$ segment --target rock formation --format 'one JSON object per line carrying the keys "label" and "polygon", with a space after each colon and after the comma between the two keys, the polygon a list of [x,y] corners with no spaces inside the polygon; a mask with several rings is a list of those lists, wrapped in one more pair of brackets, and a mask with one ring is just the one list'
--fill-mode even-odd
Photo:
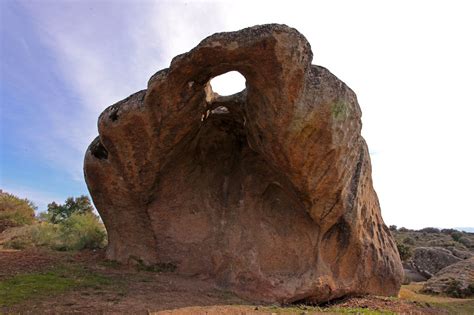
{"label": "rock formation", "polygon": [[473,257],[448,266],[442,269],[424,284],[423,289],[424,292],[440,294],[445,294],[456,297],[465,297],[474,296],[474,257]]}
{"label": "rock formation", "polygon": [[419,247],[414,250],[410,263],[414,269],[427,278],[431,277],[439,271],[444,268],[448,266],[458,262],[462,260],[462,259],[453,255],[452,252],[447,249],[439,247]]}
{"label": "rock formation", "polygon": [[[397,295],[403,274],[395,243],[381,216],[378,200],[372,185],[370,160],[367,146],[361,135],[361,113],[354,92],[325,68],[313,65],[310,45],[298,31],[283,25],[272,24],[252,27],[235,32],[215,34],[205,39],[194,49],[173,59],[169,68],[161,70],[151,77],[146,90],[140,91],[106,109],[98,118],[99,135],[87,149],[84,168],[88,188],[108,230],[107,257],[123,262],[137,260],[147,264],[175,264],[177,273],[205,277],[240,295],[254,300],[288,302],[300,300],[325,301],[347,295],[369,293],[384,295]],[[223,98],[213,92],[209,83],[211,78],[233,70],[240,72],[246,79],[246,88],[242,92]]]}

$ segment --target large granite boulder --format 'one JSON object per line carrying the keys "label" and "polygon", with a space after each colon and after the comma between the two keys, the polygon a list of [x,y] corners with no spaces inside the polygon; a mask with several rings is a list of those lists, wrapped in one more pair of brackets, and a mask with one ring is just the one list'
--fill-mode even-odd
{"label": "large granite boulder", "polygon": [[448,266],[441,270],[424,284],[423,291],[429,293],[444,294],[456,297],[467,297],[474,296],[474,257],[473,257]]}
{"label": "large granite boulder", "polygon": [[[288,302],[300,300],[324,301],[348,295],[370,293],[381,295],[396,295],[404,275],[395,242],[382,219],[378,200],[372,185],[370,159],[366,143],[361,136],[361,112],[354,92],[325,68],[313,65],[310,45],[298,31],[283,25],[272,24],[252,27],[235,32],[215,34],[205,39],[194,49],[173,59],[169,68],[161,70],[151,77],[146,90],[140,91],[106,109],[99,117],[99,135],[87,149],[84,168],[89,190],[108,230],[108,257],[122,262],[139,261],[145,264],[167,263],[175,265],[177,273],[206,277],[240,295],[254,300]],[[209,82],[211,78],[233,70],[240,72],[246,79],[245,91],[223,98],[213,92]]]}
{"label": "large granite boulder", "polygon": [[419,247],[414,249],[412,257],[410,262],[414,270],[418,271],[419,273],[428,278],[432,277],[435,274],[443,268],[462,260],[461,258],[457,257],[449,250],[444,248],[438,247]]}

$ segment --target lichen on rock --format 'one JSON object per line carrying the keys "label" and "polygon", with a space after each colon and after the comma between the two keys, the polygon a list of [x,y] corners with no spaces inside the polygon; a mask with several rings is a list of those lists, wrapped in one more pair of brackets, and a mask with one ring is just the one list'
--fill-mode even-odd
{"label": "lichen on rock", "polygon": [[[299,32],[284,25],[269,24],[247,28],[236,32],[218,33],[208,37],[192,50],[173,59],[169,68],[161,70],[150,78],[147,88],[106,109],[99,118],[99,136],[86,151],[84,170],[89,190],[107,228],[109,239],[107,258],[125,262],[135,258],[147,264],[167,263],[175,265],[178,273],[206,277],[244,297],[260,301],[291,302],[301,300],[320,302],[349,295],[364,294],[395,295],[404,275],[394,240],[382,219],[378,200],[372,185],[370,159],[366,143],[361,136],[361,113],[354,92],[325,68],[313,65],[310,44]],[[223,98],[213,92],[209,80],[228,71],[239,71],[246,78],[246,90]]]}

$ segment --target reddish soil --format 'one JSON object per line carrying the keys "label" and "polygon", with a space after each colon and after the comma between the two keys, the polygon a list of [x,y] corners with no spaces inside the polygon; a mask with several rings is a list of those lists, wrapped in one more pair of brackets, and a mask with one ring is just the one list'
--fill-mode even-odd
{"label": "reddish soil", "polygon": [[[319,314],[313,309],[302,306],[286,308],[261,306],[254,305],[250,302],[241,299],[206,280],[195,277],[185,277],[170,273],[160,273],[143,271],[114,265],[106,262],[102,251],[85,251],[73,254],[69,253],[34,250],[13,251],[0,249],[0,280],[10,277],[16,274],[42,271],[47,270],[59,265],[72,264],[83,266],[92,273],[98,274],[111,280],[109,284],[86,288],[79,288],[54,296],[41,296],[1,310],[6,313],[36,314],[41,313],[72,313],[89,314],[94,313],[173,314],[225,314],[229,315],[240,314]],[[376,310],[389,310],[399,313],[422,314],[440,314],[438,311],[427,306],[404,300],[376,297],[363,297],[344,300],[329,306],[339,307],[368,308]]]}
{"label": "reddish soil", "polygon": [[65,253],[55,252],[49,252],[38,250],[32,250],[24,251],[0,249],[0,280],[13,276],[17,274],[34,272],[43,270],[54,267],[58,262],[58,258],[63,258]]}

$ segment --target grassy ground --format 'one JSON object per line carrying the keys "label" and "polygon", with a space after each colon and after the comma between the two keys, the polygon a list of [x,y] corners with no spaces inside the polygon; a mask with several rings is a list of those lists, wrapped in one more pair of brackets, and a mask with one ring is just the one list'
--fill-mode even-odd
{"label": "grassy ground", "polygon": [[92,288],[105,286],[111,283],[109,279],[101,275],[91,273],[86,269],[78,265],[70,265],[39,273],[21,274],[0,282],[0,306],[10,306],[34,298],[43,298],[59,294],[69,290]]}
{"label": "grassy ground", "polygon": [[[41,252],[13,251],[0,252],[0,270],[12,265],[9,276],[0,277],[0,313],[68,313],[72,312],[87,313],[100,313],[105,311],[114,313],[173,314],[319,314],[394,314],[401,313],[424,314],[474,314],[474,299],[458,299],[420,294],[421,285],[417,284],[403,286],[399,298],[377,297],[373,296],[347,299],[331,305],[320,306],[300,305],[255,305],[218,288],[208,281],[194,277],[185,277],[175,274],[172,268],[159,268],[155,270],[144,270],[139,266],[131,269],[103,259],[102,253],[85,252],[56,254],[52,252]],[[31,267],[38,261],[44,262],[40,269]],[[51,264],[46,260],[52,254],[56,264]],[[15,264],[21,256],[22,264]]]}
{"label": "grassy ground", "polygon": [[450,314],[474,314],[474,298],[466,299],[453,298],[445,296],[429,295],[420,293],[423,285],[420,283],[412,283],[414,284],[405,285],[401,288],[399,296],[402,299],[413,301],[420,303],[424,303],[435,307],[441,309],[446,310]]}

